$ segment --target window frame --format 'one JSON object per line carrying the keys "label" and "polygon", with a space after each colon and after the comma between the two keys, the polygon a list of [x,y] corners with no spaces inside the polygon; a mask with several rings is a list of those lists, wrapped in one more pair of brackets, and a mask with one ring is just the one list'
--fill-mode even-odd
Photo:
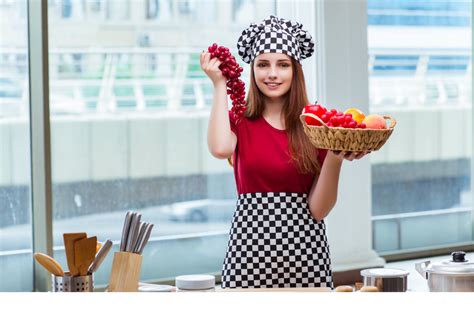
{"label": "window frame", "polygon": [[[29,101],[30,111],[30,142],[31,164],[31,194],[32,228],[33,239],[32,252],[41,252],[53,256],[52,221],[52,197],[50,129],[49,110],[49,79],[48,32],[48,0],[37,1],[33,0],[28,0],[27,7],[29,75],[29,83],[30,97]],[[34,271],[33,284],[35,291],[46,291],[51,289],[50,275],[36,262],[32,259]]]}

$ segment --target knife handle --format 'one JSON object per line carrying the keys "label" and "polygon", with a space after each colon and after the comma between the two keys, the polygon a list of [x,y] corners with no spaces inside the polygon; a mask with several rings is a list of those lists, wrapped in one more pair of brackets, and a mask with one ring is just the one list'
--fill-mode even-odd
{"label": "knife handle", "polygon": [[91,264],[88,269],[88,274],[91,274],[95,272],[105,259],[105,258],[110,250],[112,248],[113,244],[111,240],[106,240],[106,241],[98,252],[94,260]]}
{"label": "knife handle", "polygon": [[143,251],[146,244],[147,244],[151,234],[152,229],[154,225],[150,223],[147,227],[146,231],[145,236],[140,246],[138,253],[139,254],[141,255]]}
{"label": "knife handle", "polygon": [[149,224],[145,222],[140,222],[138,234],[136,239],[134,243],[133,244],[132,251],[130,252],[137,253],[138,253],[140,244],[143,240],[144,235],[146,230],[146,226]]}
{"label": "knife handle", "polygon": [[132,212],[131,211],[127,211],[125,218],[120,245],[120,251],[125,251],[127,241],[128,233],[130,228],[131,216]]}
{"label": "knife handle", "polygon": [[130,252],[132,252],[133,246],[133,245],[138,234],[138,229],[141,217],[141,213],[133,212],[132,215],[130,229],[127,240],[127,243],[125,251]]}

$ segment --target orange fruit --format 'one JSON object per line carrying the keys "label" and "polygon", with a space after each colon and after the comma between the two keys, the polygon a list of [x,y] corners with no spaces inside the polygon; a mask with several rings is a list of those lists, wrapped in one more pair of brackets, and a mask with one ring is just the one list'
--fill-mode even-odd
{"label": "orange fruit", "polygon": [[359,124],[365,119],[365,116],[363,112],[356,108],[349,108],[343,113],[346,114],[351,114],[353,119]]}

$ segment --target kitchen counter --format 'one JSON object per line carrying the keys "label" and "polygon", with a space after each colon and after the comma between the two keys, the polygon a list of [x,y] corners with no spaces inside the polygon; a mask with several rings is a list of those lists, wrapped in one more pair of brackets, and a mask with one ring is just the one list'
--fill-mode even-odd
{"label": "kitchen counter", "polygon": [[[409,272],[408,278],[407,285],[408,292],[429,292],[427,281],[416,271],[415,267],[415,263],[424,261],[439,262],[449,259],[451,257],[448,255],[442,255],[444,256],[428,257],[424,258],[400,261],[393,262],[389,262],[384,266],[387,268],[396,268],[405,270]],[[302,291],[309,292],[313,292],[330,291],[326,288],[280,288],[272,291],[293,291],[298,292]],[[470,260],[474,260],[474,252],[466,253],[466,259]],[[264,289],[255,290],[247,289],[240,289],[232,291],[265,291]],[[221,289],[220,290],[220,286],[216,286],[216,291],[225,291]],[[224,290],[226,291],[230,291],[232,290]]]}
{"label": "kitchen counter", "polygon": [[[416,259],[400,261],[386,263],[385,268],[403,269],[409,272],[407,284],[408,292],[429,292],[427,281],[415,270],[415,263],[424,261],[439,262],[449,259],[450,255],[442,255],[442,256],[419,258],[421,259]],[[330,292],[332,289],[320,287],[322,288],[249,288],[227,289],[222,289],[218,283],[215,287],[215,292]],[[466,253],[466,259],[470,260],[474,260],[474,252]],[[166,290],[156,290],[157,286],[152,284],[149,286],[154,286],[153,291],[164,291]],[[176,291],[174,287],[167,286],[171,288],[167,291]]]}

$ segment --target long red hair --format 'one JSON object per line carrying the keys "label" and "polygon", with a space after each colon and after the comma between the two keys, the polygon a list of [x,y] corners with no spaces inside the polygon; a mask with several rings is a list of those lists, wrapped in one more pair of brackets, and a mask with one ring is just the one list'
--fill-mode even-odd
{"label": "long red hair", "polygon": [[[285,97],[285,102],[282,109],[284,117],[286,131],[288,135],[290,152],[290,156],[300,173],[312,173],[319,175],[321,167],[317,159],[316,149],[314,148],[305,134],[299,118],[304,106],[309,103],[306,88],[304,75],[301,64],[290,57],[292,63],[293,75],[291,86]],[[250,67],[251,71],[250,80],[250,86],[247,98],[247,108],[244,114],[248,119],[255,119],[261,117],[265,107],[265,96],[259,89],[255,81],[253,67],[255,62],[252,62]]]}

